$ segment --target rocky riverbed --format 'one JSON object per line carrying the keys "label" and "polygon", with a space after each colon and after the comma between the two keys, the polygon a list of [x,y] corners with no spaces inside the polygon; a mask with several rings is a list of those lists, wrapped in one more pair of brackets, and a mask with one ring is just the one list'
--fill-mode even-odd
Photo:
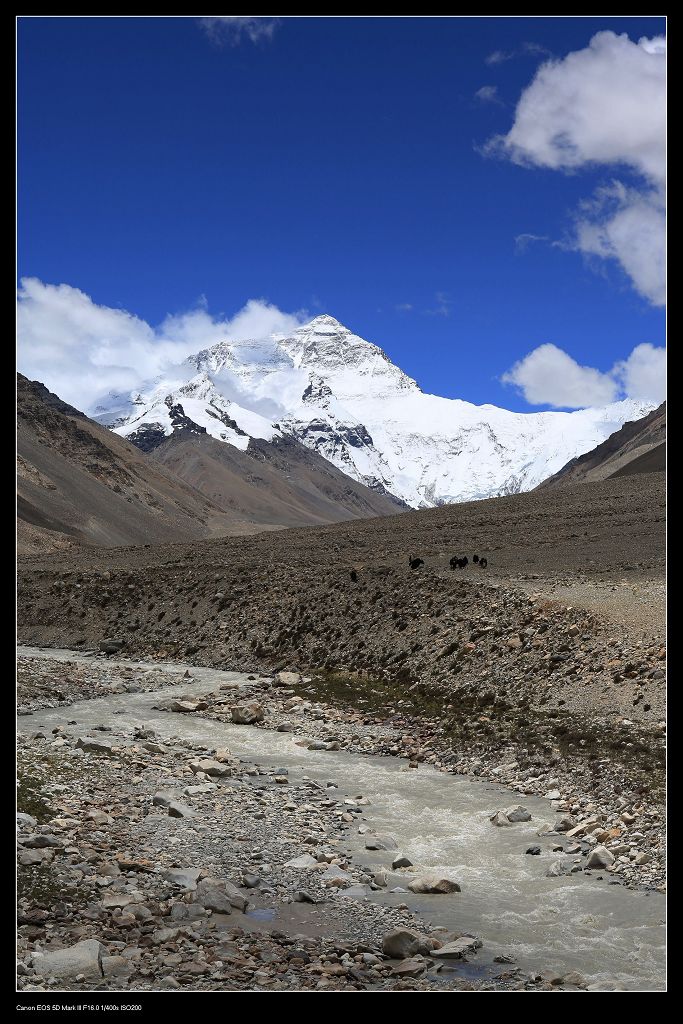
{"label": "rocky riverbed", "polygon": [[[478,808],[471,820],[501,849],[502,875],[545,887],[548,908],[559,898],[604,908],[609,919],[631,918],[655,950],[657,929],[645,892],[660,884],[658,816],[647,804],[628,799],[605,810],[593,797],[583,796],[561,766],[531,774],[514,761],[472,764],[455,754],[434,726],[398,708],[358,710],[321,700],[321,684],[294,674],[250,676],[185,666],[128,662],[24,651],[20,660],[24,679],[49,677],[62,696],[26,693],[19,751],[20,985],[28,989],[300,989],[365,990],[634,988],[659,988],[657,959],[629,980],[630,937],[598,979],[578,969],[561,944],[544,960],[520,943],[518,949],[483,921],[476,895],[480,880],[467,865],[440,864],[444,840],[433,836],[434,849],[402,849],[384,826],[402,828],[385,793],[413,794],[410,813],[421,813],[420,792],[439,793],[432,818],[466,791],[468,771],[506,784],[516,791],[506,802],[503,786],[489,787],[490,812],[505,811],[507,821],[494,822]],[[513,812],[515,804],[530,805],[529,822]],[[594,942],[592,923],[583,942]],[[60,677],[73,680],[68,694]],[[642,890],[628,895],[624,883]]]}

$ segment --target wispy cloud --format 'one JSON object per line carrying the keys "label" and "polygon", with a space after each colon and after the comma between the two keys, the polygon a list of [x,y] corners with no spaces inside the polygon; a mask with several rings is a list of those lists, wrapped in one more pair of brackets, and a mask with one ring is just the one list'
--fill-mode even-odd
{"label": "wispy cloud", "polygon": [[551,242],[550,236],[539,235],[531,233],[521,233],[515,237],[515,247],[517,252],[522,253],[526,252],[533,243],[542,243]]}
{"label": "wispy cloud", "polygon": [[599,189],[576,210],[573,236],[563,247],[619,264],[638,292],[655,306],[664,304],[664,193],[666,162],[666,42],[660,38],[632,41],[626,36],[607,31],[596,34],[586,48],[542,65],[530,85],[523,92],[516,109],[514,122],[507,134],[491,138],[481,152],[505,157],[520,165],[568,172],[620,164],[640,181],[628,187],[618,180]]}
{"label": "wispy cloud", "polygon": [[627,359],[615,363],[610,371],[604,372],[592,367],[581,365],[563,350],[552,344],[544,344],[531,351],[500,378],[503,383],[513,385],[531,405],[548,405],[558,408],[581,408],[604,405],[625,397],[659,403],[664,400],[666,389],[666,357],[664,348],[645,343],[635,347]]}
{"label": "wispy cloud", "polygon": [[395,310],[399,312],[411,312],[414,308],[413,304],[409,303],[400,303],[395,306]]}
{"label": "wispy cloud", "polygon": [[489,54],[484,60],[487,65],[493,66],[521,57],[552,57],[552,52],[540,44],[532,42],[525,42],[518,48],[510,51],[496,50]]}
{"label": "wispy cloud", "polygon": [[483,103],[492,103],[501,105],[505,105],[498,94],[498,87],[494,85],[484,85],[474,93],[476,99]]}
{"label": "wispy cloud", "polygon": [[451,316],[451,310],[453,303],[447,293],[439,291],[435,295],[436,304],[434,308],[425,310],[426,315],[431,315],[447,317]]}
{"label": "wispy cloud", "polygon": [[245,39],[253,43],[257,43],[271,39],[281,22],[281,18],[273,17],[245,16],[211,16],[198,19],[200,25],[213,44],[220,46],[228,44],[234,46],[238,45]]}

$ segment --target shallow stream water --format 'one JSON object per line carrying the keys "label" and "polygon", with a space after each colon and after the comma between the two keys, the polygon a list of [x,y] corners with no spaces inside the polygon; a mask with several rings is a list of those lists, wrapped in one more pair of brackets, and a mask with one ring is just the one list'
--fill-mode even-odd
{"label": "shallow stream water", "polygon": [[[187,665],[121,661],[128,667],[166,670],[179,684],[154,692],[105,696],[59,708],[42,710],[18,719],[20,731],[31,732],[77,720],[79,732],[101,724],[129,732],[135,724],[153,727],[162,739],[177,736],[214,748],[228,747],[234,755],[267,767],[286,767],[293,784],[305,777],[337,784],[336,796],[366,797],[370,802],[359,821],[377,834],[391,835],[418,870],[443,869],[460,882],[462,893],[447,896],[377,893],[368,898],[405,904],[433,925],[478,935],[484,943],[470,969],[483,972],[498,955],[511,955],[523,970],[579,971],[589,982],[647,992],[665,989],[665,897],[659,893],[626,889],[601,872],[548,878],[545,871],[559,855],[551,851],[562,837],[536,835],[541,825],[555,819],[548,800],[520,795],[479,778],[441,773],[425,765],[409,770],[406,760],[338,751],[311,751],[295,745],[296,735],[154,710],[152,706],[179,694],[201,694],[227,682],[246,682],[246,674],[191,667],[192,680],[181,680]],[[387,868],[395,853],[365,850],[365,837],[352,831],[347,845],[357,864]],[[493,826],[488,818],[496,810],[521,801],[532,814],[532,821],[502,828]],[[83,663],[91,659],[75,652],[21,648],[19,654]],[[390,886],[405,884],[410,879],[399,872],[390,874]],[[536,844],[543,848],[540,856],[525,855],[526,847]]]}

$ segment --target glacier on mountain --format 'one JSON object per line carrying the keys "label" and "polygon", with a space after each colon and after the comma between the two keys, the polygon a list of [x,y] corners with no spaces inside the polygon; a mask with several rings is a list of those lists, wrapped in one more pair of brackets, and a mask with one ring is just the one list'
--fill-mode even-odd
{"label": "glacier on mountain", "polygon": [[629,399],[603,407],[564,412],[519,413],[424,393],[379,347],[360,338],[329,315],[321,315],[287,336],[221,342],[188,358],[171,373],[128,396],[114,395],[99,403],[95,418],[144,448],[150,448],[179,429],[194,430],[246,451],[251,437],[270,441],[279,436],[291,435],[355,479],[375,489],[385,489],[416,509],[530,490],[572,459],[592,449],[627,422],[643,416],[655,406],[651,403]]}

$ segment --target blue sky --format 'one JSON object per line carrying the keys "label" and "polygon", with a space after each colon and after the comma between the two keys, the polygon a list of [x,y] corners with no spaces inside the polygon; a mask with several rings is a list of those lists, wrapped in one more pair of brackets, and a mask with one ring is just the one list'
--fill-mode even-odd
{"label": "blue sky", "polygon": [[[585,367],[607,372],[640,344],[663,345],[665,313],[652,283],[642,284],[643,266],[627,268],[589,231],[577,246],[577,211],[604,204],[583,219],[606,222],[605,207],[642,211],[641,194],[651,192],[653,179],[626,155],[600,160],[589,147],[575,167],[556,167],[511,139],[516,106],[543,61],[584,50],[597,32],[626,33],[632,43],[664,35],[663,18],[285,19],[271,26],[205,28],[194,18],[21,18],[19,22],[19,276],[79,289],[100,305],[126,310],[153,325],[203,303],[212,315],[232,317],[250,299],[264,299],[286,312],[329,312],[364,337],[377,343],[427,391],[524,410],[551,407],[542,388],[533,405],[500,377],[536,347],[552,344]],[[625,103],[641,94],[625,80]],[[489,143],[495,136],[509,138],[504,150]],[[615,199],[614,180],[625,191]]]}

